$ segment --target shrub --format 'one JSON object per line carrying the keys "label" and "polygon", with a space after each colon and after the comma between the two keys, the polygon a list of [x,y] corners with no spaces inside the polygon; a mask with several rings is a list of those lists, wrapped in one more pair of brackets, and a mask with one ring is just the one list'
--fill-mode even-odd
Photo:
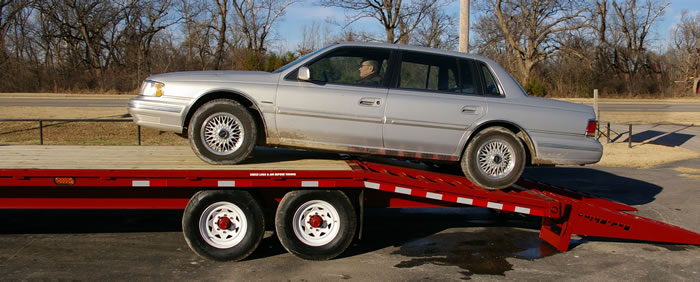
{"label": "shrub", "polygon": [[524,87],[525,91],[530,95],[532,96],[543,97],[547,95],[547,91],[546,87],[544,83],[536,79],[531,79]]}

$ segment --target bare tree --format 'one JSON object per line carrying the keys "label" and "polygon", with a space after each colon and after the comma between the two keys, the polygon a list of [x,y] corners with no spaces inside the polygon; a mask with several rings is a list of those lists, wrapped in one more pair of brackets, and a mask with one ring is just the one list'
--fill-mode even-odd
{"label": "bare tree", "polygon": [[556,37],[561,34],[582,28],[587,26],[587,20],[582,16],[586,10],[579,1],[569,0],[486,0],[489,1],[480,7],[486,14],[479,21],[490,21],[494,20],[490,15],[496,15],[494,24],[481,24],[482,27],[494,27],[498,29],[495,34],[484,34],[485,30],[481,30],[481,37],[490,40],[499,40],[498,37],[502,37],[508,47],[508,51],[514,56],[513,61],[516,67],[514,71],[521,83],[527,84],[530,80],[535,65],[553,56],[560,49]]}
{"label": "bare tree", "polygon": [[442,49],[454,49],[458,42],[459,36],[454,27],[458,25],[458,21],[455,17],[448,14],[439,6],[432,6],[428,11],[425,20],[420,23],[415,32],[416,34],[415,38],[418,45],[423,46]]}
{"label": "bare tree", "polygon": [[407,44],[410,40],[410,35],[430,13],[431,7],[440,6],[441,0],[410,1],[406,2],[399,0],[319,0],[320,5],[328,7],[338,7],[350,12],[347,18],[346,27],[351,24],[363,18],[373,18],[380,22],[385,30],[386,36],[385,42],[392,43],[402,43]]}
{"label": "bare tree", "polygon": [[290,5],[298,1],[296,0],[231,0],[233,5],[234,11],[238,18],[237,25],[239,31],[244,35],[248,50],[255,52],[263,52],[266,48],[266,42],[277,20],[284,15],[285,9]]}
{"label": "bare tree", "polygon": [[184,39],[180,46],[184,54],[184,61],[181,66],[182,70],[190,69],[197,69],[202,70],[207,69],[209,62],[209,56],[215,53],[211,50],[210,41],[212,29],[211,28],[212,17],[208,12],[210,11],[208,1],[204,0],[193,1],[189,0],[181,0],[180,5],[180,12],[183,19],[183,27]]}
{"label": "bare tree", "polygon": [[621,72],[627,74],[628,78],[633,78],[639,72],[643,70],[650,71],[651,67],[648,61],[647,51],[648,52],[647,39],[655,21],[670,3],[660,3],[653,0],[647,0],[639,6],[636,0],[626,0],[621,5],[614,1],[612,5],[615,15],[614,19],[615,25],[612,30],[613,34],[613,39],[617,42],[615,50],[615,55],[613,63],[614,67]]}
{"label": "bare tree", "polygon": [[97,69],[103,70],[111,63],[108,48],[108,42],[115,32],[113,28],[117,27],[123,18],[123,11],[133,3],[122,4],[108,1],[89,0],[85,1],[73,0],[49,0],[43,5],[39,5],[42,13],[59,27],[59,33],[55,35],[59,37],[71,47],[72,56],[79,57],[84,65]]}
{"label": "bare tree", "polygon": [[675,27],[673,33],[673,50],[677,59],[676,67],[679,72],[676,78],[680,81],[687,81],[691,82],[700,76],[700,12],[693,15],[689,14],[687,10],[681,12],[681,20]]}
{"label": "bare tree", "polygon": [[158,33],[179,22],[182,18],[181,16],[171,12],[175,8],[175,4],[173,0],[141,0],[124,11],[124,31],[111,46],[114,53],[121,57],[119,61],[125,63],[129,66],[136,65],[136,73],[134,73],[134,84],[137,88],[142,79],[147,75],[152,73],[153,61],[151,57],[152,47],[155,38]]}
{"label": "bare tree", "polygon": [[222,64],[225,52],[225,48],[227,45],[227,36],[228,32],[227,30],[229,26],[228,20],[229,12],[229,0],[214,0],[215,8],[214,17],[219,20],[217,22],[217,26],[213,26],[216,36],[216,48],[214,54],[214,69],[216,70],[220,69]]}
{"label": "bare tree", "polygon": [[13,22],[20,12],[26,8],[31,5],[31,1],[27,0],[0,0],[0,64],[6,60],[6,38],[9,30]]}

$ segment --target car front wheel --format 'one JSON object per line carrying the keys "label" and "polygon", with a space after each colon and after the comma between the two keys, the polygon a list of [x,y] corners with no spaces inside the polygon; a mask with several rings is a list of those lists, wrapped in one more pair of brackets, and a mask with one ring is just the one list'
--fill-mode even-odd
{"label": "car front wheel", "polygon": [[502,127],[492,127],[479,132],[471,141],[468,145],[462,158],[461,165],[463,171],[465,175],[472,183],[490,190],[495,190],[508,187],[517,181],[520,177],[524,169],[526,160],[524,147],[516,135],[507,129]]}
{"label": "car front wheel", "polygon": [[250,112],[240,104],[235,101],[226,99],[217,99],[206,103],[199,108],[192,116],[188,132],[190,144],[193,150],[198,157],[204,161],[211,164],[236,164],[245,160],[252,152],[256,143],[256,125]]}

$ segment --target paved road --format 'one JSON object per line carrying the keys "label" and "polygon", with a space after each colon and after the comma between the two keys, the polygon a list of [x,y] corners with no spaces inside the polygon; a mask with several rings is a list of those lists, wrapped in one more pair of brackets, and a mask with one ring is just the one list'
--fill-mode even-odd
{"label": "paved road", "polygon": [[678,104],[674,103],[664,104],[646,104],[648,103],[640,104],[612,103],[599,103],[599,110],[602,112],[700,112],[700,104]]}
{"label": "paved road", "polygon": [[[693,246],[612,241],[593,238],[582,238],[575,241],[573,249],[565,253],[558,253],[538,238],[539,219],[528,217],[505,217],[480,208],[400,210],[369,210],[366,215],[363,239],[354,243],[344,255],[331,261],[305,261],[288,254],[273,234],[269,233],[252,257],[237,263],[224,263],[208,261],[198,257],[189,250],[180,232],[180,211],[0,211],[0,276],[4,280],[133,280],[180,281],[199,280],[256,281],[409,281],[424,280],[455,281],[467,279],[480,280],[568,280],[605,281],[609,280],[696,281],[700,274],[700,247]],[[700,232],[699,180],[683,176],[675,167],[700,167],[700,160],[691,160],[647,170],[624,168],[589,167],[530,168],[525,172],[528,177],[590,193],[637,206],[639,215],[667,222]]]}
{"label": "paved road", "polygon": [[[60,107],[127,107],[127,98],[87,98],[83,97],[79,98],[42,98],[12,97],[0,97],[0,106],[37,106]],[[618,112],[700,112],[700,104],[696,103],[692,104],[669,103],[663,104],[636,103],[632,104],[624,103],[601,103],[599,106],[601,111]]]}

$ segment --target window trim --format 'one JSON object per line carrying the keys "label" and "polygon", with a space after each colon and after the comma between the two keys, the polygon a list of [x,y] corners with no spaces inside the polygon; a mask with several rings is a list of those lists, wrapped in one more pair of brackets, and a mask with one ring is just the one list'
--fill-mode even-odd
{"label": "window trim", "polygon": [[[392,59],[395,55],[396,50],[387,48],[377,47],[348,46],[341,46],[318,55],[312,59],[289,72],[284,78],[285,81],[308,82],[317,85],[329,85],[352,86],[357,87],[380,88],[389,88],[390,79],[388,79],[392,69]],[[317,81],[301,81],[297,79],[297,75],[299,68],[313,64],[326,57],[336,52],[347,49],[368,50],[375,50],[387,52],[389,53],[387,59],[387,68],[381,85],[377,86],[357,84],[353,83],[325,82]]]}
{"label": "window trim", "polygon": [[[483,88],[480,79],[481,75],[477,75],[476,71],[478,71],[475,66],[475,60],[467,58],[456,56],[409,50],[398,50],[397,55],[393,64],[395,73],[393,73],[392,80],[389,88],[393,90],[409,91],[431,93],[431,94],[450,95],[474,97],[482,97],[486,96],[482,90]],[[439,90],[404,88],[399,87],[401,67],[402,60],[405,53],[415,53],[428,56],[438,56],[455,60],[456,68],[458,73],[456,79],[460,86],[462,82],[461,63],[462,60],[468,64],[471,70],[471,75],[474,82],[475,92],[477,92],[472,94],[468,93]]]}
{"label": "window trim", "polygon": [[[504,90],[498,77],[493,73],[495,73],[490,66],[486,63],[482,61],[477,61],[476,65],[477,71],[478,69],[481,85],[481,90],[482,96],[486,97],[499,98],[503,98],[506,96]],[[485,76],[483,72],[483,68],[480,66],[485,66],[494,80],[499,90],[500,94],[496,95],[486,93],[486,85]]]}

